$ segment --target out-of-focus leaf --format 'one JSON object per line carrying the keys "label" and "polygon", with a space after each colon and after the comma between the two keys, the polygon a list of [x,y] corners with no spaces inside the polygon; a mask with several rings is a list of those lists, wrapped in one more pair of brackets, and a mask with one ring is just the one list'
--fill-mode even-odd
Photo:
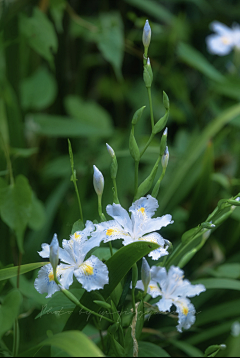
{"label": "out-of-focus leaf", "polygon": [[23,109],[28,110],[30,109],[41,110],[46,108],[52,104],[56,96],[57,92],[57,88],[55,79],[51,73],[44,67],[39,67],[36,72],[29,77],[22,80],[20,87],[21,101]]}
{"label": "out-of-focus leaf", "polygon": [[227,78],[221,83],[216,84],[213,88],[215,92],[219,93],[231,98],[235,99],[239,101],[240,99],[240,81],[238,77],[239,76],[235,76],[237,77]]}
{"label": "out-of-focus leaf", "polygon": [[211,275],[216,276],[214,277],[229,278],[236,279],[240,278],[240,264],[236,263],[228,263],[230,264],[225,264],[218,267],[217,269],[213,270],[210,271]]}
{"label": "out-of-focus leaf", "polygon": [[170,355],[162,348],[150,342],[139,341],[139,357],[170,357]]}
{"label": "out-of-focus leaf", "polygon": [[20,292],[16,289],[15,289],[8,293],[8,294],[1,303],[0,306],[0,340],[2,336],[2,335],[11,328],[14,322],[17,317],[22,300],[22,297]]}
{"label": "out-of-focus leaf", "polygon": [[106,110],[95,102],[85,101],[80,98],[76,96],[71,95],[65,98],[65,104],[66,110],[69,116],[77,120],[81,123],[86,125],[90,125],[97,128],[101,128],[107,131],[111,130],[112,126],[110,117]]}
{"label": "out-of-focus leaf", "polygon": [[4,196],[0,203],[0,212],[2,220],[16,233],[17,241],[20,252],[23,252],[23,236],[28,222],[31,216],[32,206],[32,197],[33,193],[31,188],[26,177],[20,175],[15,178],[15,183],[5,188]]}
{"label": "out-of-focus leaf", "polygon": [[77,331],[70,331],[66,332],[62,332],[52,336],[39,344],[39,348],[41,346],[53,345],[52,346],[59,348],[63,350],[71,356],[74,357],[103,357],[104,355],[100,350],[86,335],[81,332]]}
{"label": "out-of-focus leaf", "polygon": [[18,157],[27,158],[37,153],[38,152],[38,148],[14,148],[10,147],[10,154],[15,156]]}
{"label": "out-of-focus leaf", "polygon": [[100,121],[97,126],[91,123],[82,122],[76,119],[72,119],[67,117],[58,116],[54,116],[46,114],[32,114],[32,119],[37,125],[36,132],[39,134],[57,137],[65,137],[63,138],[72,137],[94,137],[92,136],[99,137],[109,137],[112,133],[112,127],[106,128],[102,128]]}
{"label": "out-of-focus leaf", "polygon": [[72,235],[77,231],[82,231],[84,229],[84,225],[81,219],[78,220],[74,223],[71,231],[71,235]]}
{"label": "out-of-focus leaf", "polygon": [[[0,271],[0,281],[5,280],[18,275],[19,266],[15,266],[13,267],[2,269]],[[47,262],[37,262],[39,263],[34,263],[23,265],[20,266],[20,270],[19,273],[20,275],[30,271],[32,271],[38,268],[47,264],[49,263]]]}
{"label": "out-of-focus leaf", "polygon": [[230,185],[229,178],[228,180],[227,176],[222,173],[214,173],[211,175],[211,179],[215,182],[219,183],[220,185],[226,189],[229,189]]}
{"label": "out-of-focus leaf", "polygon": [[121,67],[123,58],[124,48],[124,42],[123,25],[121,17],[118,13],[102,13],[100,15],[101,31],[98,37],[98,47],[105,59],[110,62],[114,69],[117,77],[120,78],[122,77],[121,72]]}
{"label": "out-of-focus leaf", "polygon": [[66,0],[50,0],[50,12],[53,19],[58,32],[60,33],[64,32],[63,31],[62,21],[65,9],[67,3]]}
{"label": "out-of-focus leaf", "polygon": [[35,6],[32,17],[28,17],[22,13],[19,19],[20,29],[21,34],[27,39],[29,46],[45,59],[52,65],[53,63],[53,53],[57,52],[58,43],[56,34],[53,25],[50,21],[45,14],[36,7]]}
{"label": "out-of-focus leaf", "polygon": [[208,278],[204,279],[200,279],[191,283],[196,284],[200,283],[203,284],[206,288],[207,289],[221,289],[238,290],[239,292],[240,288],[240,281],[231,279],[227,279],[223,278],[222,279],[216,278]]}
{"label": "out-of-focus leaf", "polygon": [[155,2],[151,0],[146,1],[144,0],[124,0],[128,3],[138,8],[139,9],[143,10],[143,12],[152,16],[159,20],[160,20],[168,24],[171,24],[175,19],[174,15],[158,2]]}
{"label": "out-of-focus leaf", "polygon": [[177,50],[177,53],[180,59],[184,62],[202,73],[212,80],[216,81],[217,82],[221,82],[224,80],[224,76],[219,72],[217,71],[215,67],[211,65],[203,55],[191,46],[184,43],[180,43]]}
{"label": "out-of-focus leaf", "polygon": [[175,340],[171,339],[173,340],[169,340],[169,343],[173,345],[178,348],[185,353],[190,357],[203,357],[203,353],[197,348],[183,341],[179,341]]}
{"label": "out-of-focus leaf", "polygon": [[4,141],[4,145],[8,145],[9,143],[9,136],[8,129],[7,118],[6,113],[5,106],[4,102],[2,98],[0,98],[0,119],[1,117],[0,124],[0,131],[1,135],[0,142],[0,149],[2,145],[3,145],[2,140]]}
{"label": "out-of-focus leaf", "polygon": [[28,224],[31,229],[35,230],[39,230],[44,224],[46,219],[45,210],[43,203],[33,194],[32,201],[32,208],[31,213]]}

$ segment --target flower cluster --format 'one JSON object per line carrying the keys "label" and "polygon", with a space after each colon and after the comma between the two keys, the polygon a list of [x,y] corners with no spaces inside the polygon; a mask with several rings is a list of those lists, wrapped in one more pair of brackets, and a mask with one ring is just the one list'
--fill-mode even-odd
{"label": "flower cluster", "polygon": [[183,279],[184,273],[179,267],[171,266],[168,272],[162,267],[153,266],[150,268],[146,260],[143,257],[142,274],[142,280],[137,282],[136,288],[140,289],[148,293],[154,298],[161,296],[161,299],[156,304],[160,312],[170,312],[171,307],[175,305],[178,315],[178,323],[177,330],[182,333],[182,328],[189,329],[195,321],[195,309],[188,297],[193,297],[206,290],[202,284],[192,285],[187,279]]}
{"label": "flower cluster", "polygon": [[[83,288],[89,291],[101,289],[109,282],[107,266],[94,255],[90,256],[86,261],[85,258],[88,252],[94,247],[99,246],[100,242],[97,240],[88,239],[88,237],[95,228],[91,221],[87,221],[85,229],[82,231],[78,231],[71,235],[69,240],[63,240],[62,244],[63,248],[59,248],[59,258],[61,262],[56,268],[56,276],[62,288],[67,289],[73,282],[73,275],[75,276],[79,283],[81,283]],[[34,285],[38,292],[43,293],[47,292],[48,293],[47,297],[51,297],[56,291],[60,290],[59,286],[54,279],[53,265],[49,264],[40,269],[39,273]],[[42,251],[38,254],[44,258],[49,258],[51,255],[51,247],[47,244],[42,244]],[[55,233],[53,241],[56,237]],[[50,260],[52,262],[51,257]]]}
{"label": "flower cluster", "polygon": [[212,30],[217,33],[209,35],[206,39],[208,51],[213,54],[216,54],[222,56],[226,55],[231,52],[233,48],[240,50],[240,26],[236,23],[232,25],[232,29],[219,22],[215,21],[210,24],[211,31]]}

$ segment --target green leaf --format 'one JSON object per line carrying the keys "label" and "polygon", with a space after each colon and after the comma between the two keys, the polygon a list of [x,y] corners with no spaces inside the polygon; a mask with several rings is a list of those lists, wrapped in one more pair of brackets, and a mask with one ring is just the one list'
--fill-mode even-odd
{"label": "green leaf", "polygon": [[236,290],[240,290],[240,281],[231,279],[224,279],[212,278],[207,278],[205,279],[200,279],[198,280],[193,282],[193,284],[197,284],[199,283],[203,284],[206,288],[207,289],[223,289]]}
{"label": "green leaf", "polygon": [[32,209],[28,224],[31,229],[36,230],[40,230],[43,226],[46,220],[45,208],[42,202],[33,194],[32,201]]}
{"label": "green leaf", "polygon": [[214,277],[229,278],[235,279],[240,278],[240,264],[236,263],[231,263],[229,264],[225,264],[220,266],[215,270],[213,270],[209,271],[211,275],[216,276]]}
{"label": "green leaf", "polygon": [[[3,269],[0,270],[0,281],[14,277],[18,275],[18,271],[19,267],[17,266],[12,267]],[[47,262],[37,262],[39,263],[34,263],[23,265],[20,266],[20,275],[25,273],[36,269],[49,263]]]}
{"label": "green leaf", "polygon": [[215,67],[210,64],[202,54],[192,47],[184,43],[180,43],[177,50],[178,55],[182,61],[201,72],[209,78],[217,82],[220,82],[224,80],[224,76],[219,72],[215,69]]}
{"label": "green leaf", "polygon": [[124,42],[123,25],[121,17],[118,13],[102,13],[100,15],[101,31],[98,38],[98,47],[102,54],[105,59],[110,62],[114,69],[117,77],[120,78],[122,77],[121,70],[122,63],[124,50]]}
{"label": "green leaf", "polygon": [[137,8],[142,10],[144,14],[145,13],[148,14],[159,20],[163,21],[165,23],[170,24],[175,21],[175,16],[169,11],[165,9],[167,8],[158,3],[160,2],[155,2],[151,0],[146,1],[144,0],[125,0],[125,2],[126,2],[133,6],[137,7]]}
{"label": "green leaf", "polygon": [[[59,291],[54,294],[54,296],[49,299],[46,300],[48,301],[43,303],[45,303],[42,307],[41,311],[35,318],[35,319],[40,318],[47,314],[55,315],[59,317],[63,315],[70,315],[74,309],[75,307],[74,303],[71,302],[63,293]],[[80,299],[85,291],[84,289],[70,289],[69,292],[73,294],[77,299]]]}
{"label": "green leaf", "polygon": [[32,190],[28,182],[27,178],[21,175],[16,177],[15,184],[7,187],[4,191],[4,196],[1,200],[0,207],[0,212],[2,220],[13,230],[16,232],[17,242],[20,252],[24,253],[23,252],[23,238],[26,227],[29,220],[31,216],[32,206]]}
{"label": "green leaf", "polygon": [[58,348],[64,350],[68,354],[73,357],[103,357],[104,355],[100,350],[86,335],[81,332],[72,330],[67,332],[62,332],[52,336],[39,344],[39,346],[46,346],[51,345]]}
{"label": "green leaf", "polygon": [[185,353],[190,357],[203,357],[203,353],[197,348],[185,342],[181,341],[173,340],[174,339],[168,341],[168,342],[176,347],[181,350],[181,351]]}
{"label": "green leaf", "polygon": [[77,231],[82,231],[84,229],[84,225],[81,219],[78,220],[74,223],[71,231],[71,235],[72,235]]}
{"label": "green leaf", "polygon": [[[109,296],[131,268],[135,262],[136,262],[153,250],[159,247],[157,244],[145,242],[135,242],[123,247],[116,252],[106,263],[108,267],[109,273],[109,284],[105,285],[103,290],[98,291],[103,297],[106,301]],[[81,312],[81,321],[79,318],[79,309],[80,308],[76,307],[73,313],[70,317],[65,326],[64,330],[77,329],[82,330],[87,323],[88,317],[85,312]],[[95,304],[93,302],[94,299],[98,300],[99,299],[97,295],[98,293],[93,292],[89,293],[85,292],[81,300],[81,303],[88,308],[95,311],[99,311],[99,307]]]}
{"label": "green leaf", "polygon": [[37,125],[35,130],[38,134],[50,136],[55,137],[62,137],[66,138],[71,137],[88,137],[92,138],[93,136],[97,137],[101,137],[105,138],[110,136],[112,133],[112,128],[110,127],[106,128],[102,127],[100,122],[97,126],[95,124],[82,122],[78,120],[67,117],[53,115],[43,114],[32,114],[32,119]]}
{"label": "green leaf", "polygon": [[70,117],[76,119],[83,125],[90,125],[98,130],[102,130],[111,131],[112,127],[111,119],[107,111],[97,103],[92,101],[88,101],[84,100],[77,96],[70,95],[65,98],[64,102],[65,106],[67,112]]}
{"label": "green leaf", "polygon": [[58,45],[57,37],[53,25],[49,20],[45,14],[36,7],[35,6],[32,17],[28,17],[21,13],[19,24],[20,24],[20,31],[23,36],[27,39],[29,46],[39,54],[45,59],[53,66],[53,56],[52,52],[56,53]]}
{"label": "green leaf", "polygon": [[56,28],[59,33],[62,33],[63,31],[62,18],[63,20],[64,13],[66,6],[67,3],[66,0],[50,0],[50,12],[53,19],[55,23]]}
{"label": "green leaf", "polygon": [[28,110],[30,109],[39,110],[45,109],[51,105],[55,99],[57,92],[57,88],[55,78],[45,67],[41,67],[29,77],[22,80],[20,87],[21,101],[23,109]]}
{"label": "green leaf", "polygon": [[11,328],[14,322],[18,315],[20,306],[22,302],[22,297],[19,291],[20,290],[15,289],[10,292],[5,297],[3,301],[0,305],[0,340],[2,336],[2,335]]}
{"label": "green leaf", "polygon": [[139,344],[139,357],[170,357],[170,356],[165,350],[158,346],[154,344],[153,343],[140,341]]}
{"label": "green leaf", "polygon": [[225,125],[233,119],[240,114],[240,103],[229,108],[223,112],[208,124],[202,132],[196,137],[194,139],[193,143],[190,144],[183,155],[181,156],[181,160],[179,160],[178,164],[172,173],[171,181],[169,181],[168,185],[163,189],[165,189],[161,194],[161,200],[159,203],[159,211],[163,212],[166,208],[166,206],[171,209],[176,203],[175,197],[177,193],[181,191],[185,178],[187,178],[191,169],[198,160],[198,159],[203,152],[207,145],[210,139],[214,137],[221,129]]}

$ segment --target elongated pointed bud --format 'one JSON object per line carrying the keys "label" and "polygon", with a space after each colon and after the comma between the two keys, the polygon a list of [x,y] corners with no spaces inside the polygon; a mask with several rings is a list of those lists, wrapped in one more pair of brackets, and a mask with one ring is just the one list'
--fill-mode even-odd
{"label": "elongated pointed bud", "polygon": [[169,159],[169,155],[168,146],[166,146],[164,153],[161,160],[162,166],[165,170],[166,169],[168,164]]}
{"label": "elongated pointed bud", "polygon": [[106,143],[106,145],[108,152],[113,159],[115,155],[115,153],[111,146]]}
{"label": "elongated pointed bud", "polygon": [[134,136],[134,127],[132,127],[132,129],[130,133],[129,142],[129,148],[130,154],[135,161],[139,161],[140,159],[140,153],[136,140]]}
{"label": "elongated pointed bud", "polygon": [[153,130],[153,134],[156,134],[160,132],[166,125],[168,120],[169,114],[169,100],[167,95],[163,90],[163,103],[166,111],[165,115],[158,120],[158,121],[154,126]]}
{"label": "elongated pointed bud", "polygon": [[54,234],[53,238],[50,245],[50,262],[53,268],[54,278],[56,277],[56,270],[58,265],[59,259],[59,243],[57,238],[57,234]]}
{"label": "elongated pointed bud", "polygon": [[149,47],[151,39],[151,28],[149,24],[148,20],[146,20],[143,31],[142,40],[144,47]]}
{"label": "elongated pointed bud", "polygon": [[147,64],[144,66],[143,77],[145,84],[146,87],[149,88],[150,88],[153,80],[153,74],[150,62],[150,61],[149,57],[147,60]]}
{"label": "elongated pointed bud", "polygon": [[132,287],[135,288],[138,280],[138,268],[136,262],[132,267]]}
{"label": "elongated pointed bud", "polygon": [[141,273],[141,277],[144,287],[144,294],[148,293],[147,292],[148,287],[151,279],[151,274],[150,267],[146,259],[143,256],[142,262]]}
{"label": "elongated pointed bud", "polygon": [[164,156],[163,155],[165,151],[167,140],[168,128],[166,127],[163,133],[160,144],[160,156]]}
{"label": "elongated pointed bud", "polygon": [[103,192],[104,186],[104,178],[102,174],[96,166],[95,165],[93,166],[94,172],[93,179],[93,183],[95,191],[99,197],[100,196],[101,196]]}
{"label": "elongated pointed bud", "polygon": [[134,113],[132,121],[132,125],[136,125],[137,123],[140,119],[142,115],[143,110],[147,107],[145,106],[143,106]]}

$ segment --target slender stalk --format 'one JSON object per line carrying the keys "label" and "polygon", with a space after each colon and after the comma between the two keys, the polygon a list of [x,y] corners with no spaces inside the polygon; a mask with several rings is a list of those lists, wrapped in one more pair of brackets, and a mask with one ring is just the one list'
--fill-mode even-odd
{"label": "slender stalk", "polygon": [[149,88],[147,88],[149,101],[150,109],[151,122],[152,130],[153,132],[154,124],[153,112],[152,99],[151,92],[151,88],[147,87]]}
{"label": "slender stalk", "polygon": [[133,312],[135,315],[135,304],[136,306],[135,297],[135,288],[132,288],[132,300]]}
{"label": "slender stalk", "polygon": [[114,178],[112,178],[114,187],[114,202],[117,204],[119,204],[118,194],[117,189],[116,179]]}
{"label": "slender stalk", "polygon": [[134,189],[135,194],[137,193],[138,185],[138,173],[139,165],[139,161],[135,161],[135,178],[134,187],[135,191]]}
{"label": "slender stalk", "polygon": [[81,220],[83,221],[83,215],[81,203],[79,194],[77,186],[75,179],[73,182],[74,184],[75,190],[77,197],[79,207],[80,215]]}
{"label": "slender stalk", "polygon": [[153,138],[154,138],[154,134],[152,132],[151,134],[148,141],[145,146],[141,153],[140,152],[140,157],[142,157],[142,155],[143,155],[150,144]]}
{"label": "slender stalk", "polygon": [[148,51],[148,47],[144,47],[143,63],[144,67],[147,63]]}
{"label": "slender stalk", "polygon": [[56,277],[55,280],[55,281],[61,290],[62,293],[71,301],[76,305],[82,309],[86,310],[87,311],[95,316],[100,317],[98,318],[104,319],[111,323],[115,323],[112,320],[93,311],[82,305],[74,295],[67,290],[63,288],[62,287],[60,283]]}
{"label": "slender stalk", "polygon": [[18,319],[15,319],[14,325],[13,342],[13,357],[17,357],[19,348],[19,328]]}

